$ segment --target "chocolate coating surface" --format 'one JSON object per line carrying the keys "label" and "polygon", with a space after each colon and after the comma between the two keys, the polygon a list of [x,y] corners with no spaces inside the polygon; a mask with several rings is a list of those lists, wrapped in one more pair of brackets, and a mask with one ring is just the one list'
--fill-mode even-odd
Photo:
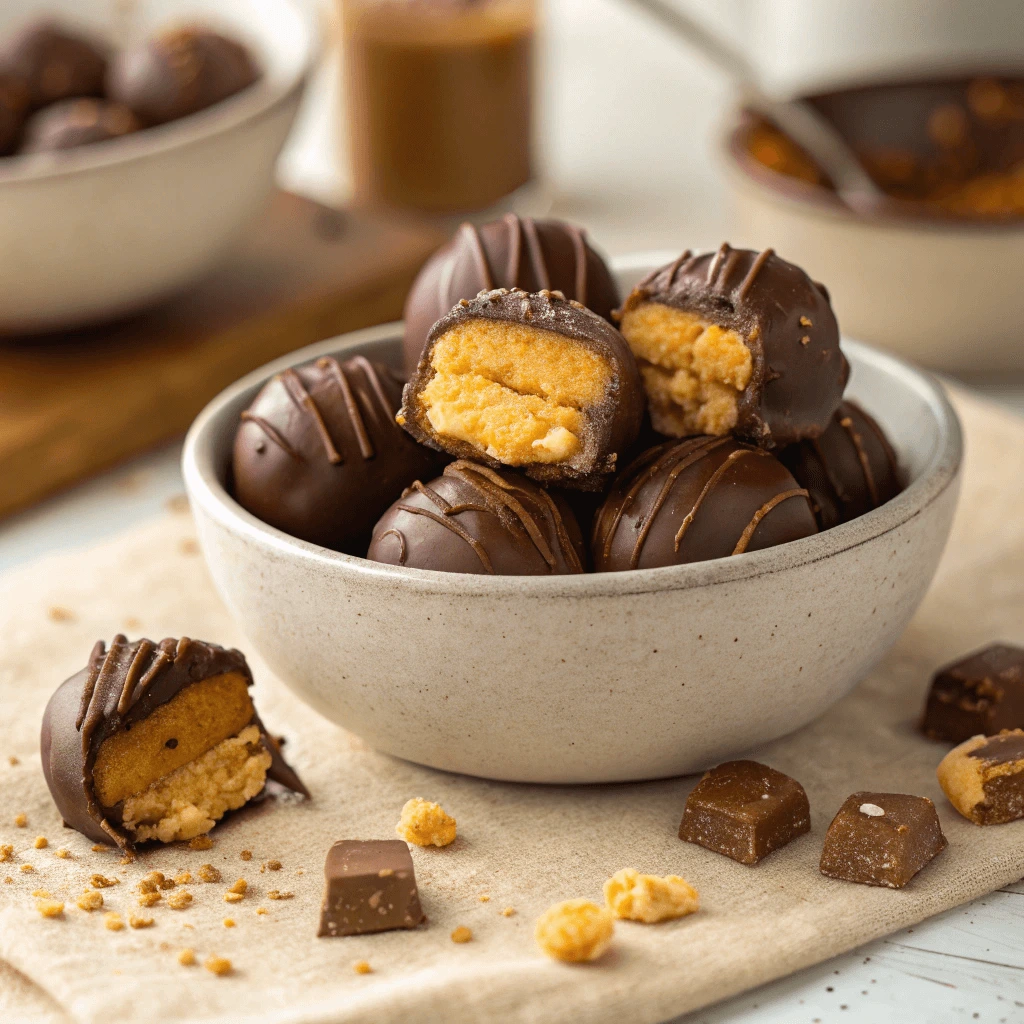
{"label": "chocolate coating surface", "polygon": [[839,404],[850,371],[839,347],[839,329],[826,290],[803,271],[768,249],[758,252],[722,245],[717,252],[694,255],[687,251],[676,260],[655,271],[637,285],[624,304],[620,317],[626,330],[625,316],[647,302],[684,311],[720,328],[736,333],[747,347],[751,357],[749,381],[738,395],[734,435],[769,450],[822,434]]}
{"label": "chocolate coating surface", "polygon": [[417,482],[386,512],[375,528],[367,558],[376,561],[422,569],[492,575],[551,575],[583,572],[584,547],[576,519],[560,494],[548,492],[522,475],[460,460],[447,466],[442,476],[425,484]]}
{"label": "chocolate coating surface", "polygon": [[[118,807],[102,807],[95,792],[93,770],[97,753],[104,740],[144,720],[190,685],[226,673],[239,673],[251,685],[253,678],[243,655],[236,650],[186,638],[164,640],[157,644],[145,639],[129,643],[123,635],[117,635],[108,649],[102,640],[95,645],[87,667],[64,682],[52,696],[44,712],[40,740],[43,771],[52,796],[65,824],[98,842],[113,843],[130,853],[134,850],[132,835],[121,826]],[[255,713],[252,724],[259,726],[261,741],[273,759],[267,778],[308,797],[308,790],[287,763]]]}
{"label": "chocolate coating surface", "polygon": [[116,139],[139,130],[143,126],[129,109],[119,104],[92,98],[76,98],[53,104],[39,111],[27,121],[21,151],[27,153],[65,150]]}
{"label": "chocolate coating surface", "polygon": [[9,155],[15,151],[18,145],[29,109],[29,90],[23,79],[8,73],[0,72],[0,157]]}
{"label": "chocolate coating surface", "polygon": [[162,124],[193,114],[224,100],[253,84],[259,77],[260,72],[247,48],[239,43],[215,32],[195,27],[187,27],[165,32],[119,55],[113,60],[107,80],[107,91],[110,98],[132,109],[142,122],[150,126]]}
{"label": "chocolate coating surface", "polygon": [[895,451],[877,422],[852,401],[843,401],[820,437],[806,440],[782,449],[777,455],[801,485],[808,490],[820,529],[825,530],[864,514],[892,499],[903,490]]}
{"label": "chocolate coating surface", "polygon": [[762,449],[724,437],[704,436],[663,443],[644,453],[617,478],[595,520],[591,553],[596,571],[623,571],[695,562],[770,547],[818,532],[807,494],[778,459]]}
{"label": "chocolate coating surface", "polygon": [[363,555],[375,522],[407,485],[417,478],[434,476],[442,462],[434,452],[415,443],[393,420],[401,401],[401,386],[384,366],[357,356],[342,363],[329,356],[311,364],[281,373],[267,383],[244,413],[235,438],[233,460],[234,494],[241,505],[260,519],[296,537],[334,549]]}
{"label": "chocolate coating surface", "polygon": [[405,304],[404,350],[406,371],[410,374],[416,369],[431,327],[461,299],[472,300],[479,292],[502,288],[520,288],[526,291],[557,290],[609,320],[620,299],[617,286],[603,258],[590,245],[582,228],[556,220],[535,220],[511,214],[478,227],[466,222],[425,264],[411,288]]}
{"label": "chocolate coating surface", "polygon": [[64,99],[89,96],[102,96],[107,65],[106,57],[99,45],[48,20],[28,25],[0,46],[0,72],[20,79],[28,89],[30,107],[36,109]]}

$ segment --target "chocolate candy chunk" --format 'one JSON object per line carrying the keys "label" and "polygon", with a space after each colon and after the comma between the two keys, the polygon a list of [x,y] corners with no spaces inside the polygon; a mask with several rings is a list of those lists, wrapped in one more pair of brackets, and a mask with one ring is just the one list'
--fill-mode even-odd
{"label": "chocolate candy chunk", "polygon": [[29,94],[28,87],[22,79],[13,75],[0,72],[0,157],[13,153],[18,145],[29,109]]}
{"label": "chocolate candy chunk", "polygon": [[618,477],[594,521],[592,552],[595,571],[617,571],[673,565],[739,554],[780,544],[818,532],[806,489],[802,489],[782,463],[765,450],[724,437],[706,436],[664,443],[645,452]]}
{"label": "chocolate candy chunk", "polygon": [[620,457],[638,436],[645,404],[638,368],[621,334],[601,317],[556,291],[499,290],[480,293],[473,301],[463,301],[433,326],[416,372],[404,389],[400,421],[415,439],[457,457],[482,462],[495,468],[515,467],[537,481],[584,490],[598,490],[617,467]]}
{"label": "chocolate candy chunk", "polygon": [[186,27],[165,32],[119,55],[112,63],[107,83],[109,97],[133,110],[145,125],[158,125],[190,115],[224,100],[251,85],[259,78],[259,71],[247,47],[218,33],[195,27]]}
{"label": "chocolate candy chunk", "polygon": [[706,773],[688,797],[679,831],[679,839],[699,845],[744,864],[755,864],[767,855],[810,830],[809,803],[804,789],[796,780],[768,766],[749,760],[725,762]]}
{"label": "chocolate candy chunk", "polygon": [[407,845],[400,840],[366,841],[347,840],[334,843],[327,855],[325,866],[325,889],[318,937],[354,935],[416,927],[426,920],[420,904],[411,856]]}
{"label": "chocolate candy chunk", "polygon": [[899,468],[894,450],[877,422],[853,402],[843,401],[820,438],[806,440],[782,449],[778,455],[802,487],[808,490],[820,529],[825,530],[858,517],[890,500],[902,490]]}
{"label": "chocolate candy chunk", "polygon": [[722,245],[717,252],[694,255],[689,252],[644,278],[627,299],[620,314],[621,330],[639,360],[655,429],[669,436],[730,433],[768,449],[822,435],[840,402],[849,371],[839,347],[839,333],[826,290],[812,281],[801,269],[776,256],[770,248],[760,253]]}
{"label": "chocolate candy chunk", "polygon": [[978,825],[1001,824],[1024,817],[1024,729],[1006,730],[995,737],[975,736],[956,747],[945,756],[937,768],[938,779],[946,796],[961,814]]}
{"label": "chocolate candy chunk", "polygon": [[44,108],[27,121],[21,152],[52,152],[113,140],[137,131],[143,126],[129,109],[116,103],[90,98],[79,98],[60,102]]}
{"label": "chocolate candy chunk", "polygon": [[930,738],[958,743],[977,735],[994,735],[1002,730],[1024,728],[1024,648],[1003,644],[994,644],[942,669],[934,677],[925,708],[922,730]]}
{"label": "chocolate candy chunk", "polygon": [[868,885],[901,888],[947,846],[934,805],[929,798],[899,794],[860,792],[848,797],[827,830],[820,863],[820,871],[827,876]]}
{"label": "chocolate candy chunk", "polygon": [[471,300],[480,292],[501,288],[520,288],[526,291],[558,290],[608,320],[619,299],[618,288],[603,258],[591,247],[583,230],[562,221],[521,218],[511,213],[500,219],[477,227],[468,223],[461,225],[450,241],[439,249],[422,268],[407,297],[404,315],[404,347],[406,368],[410,375],[415,371],[432,325],[462,299]]}
{"label": "chocolate candy chunk", "polygon": [[357,356],[342,363],[328,356],[308,365],[272,377],[241,416],[233,453],[234,495],[241,505],[265,522],[303,540],[362,556],[375,522],[402,491],[416,479],[434,476],[442,461],[433,451],[415,443],[393,420],[401,401],[401,386],[385,367]]}
{"label": "chocolate candy chunk", "polygon": [[93,41],[48,21],[31,23],[0,46],[0,72],[20,79],[28,90],[30,106],[33,110],[64,99],[88,96],[102,96],[107,63],[102,49]]}
{"label": "chocolate candy chunk", "polygon": [[447,465],[442,476],[425,484],[417,482],[383,515],[375,529],[367,557],[375,561],[418,568],[478,574],[515,575],[547,575],[583,572],[584,546],[576,520],[564,499],[516,473],[500,472],[465,460]]}
{"label": "chocolate candy chunk", "polygon": [[207,832],[228,811],[238,808],[262,790],[267,778],[308,797],[308,791],[285,761],[257,715],[248,692],[253,679],[242,653],[187,638],[131,642],[119,634],[108,647],[101,641],[95,645],[87,668],[68,679],[48,701],[41,729],[41,760],[48,787],[65,824],[98,842],[115,843],[131,855],[136,842],[187,840]]}

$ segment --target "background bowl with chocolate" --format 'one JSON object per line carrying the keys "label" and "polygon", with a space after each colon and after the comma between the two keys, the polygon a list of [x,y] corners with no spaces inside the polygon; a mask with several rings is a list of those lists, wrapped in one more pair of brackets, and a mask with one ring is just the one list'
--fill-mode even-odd
{"label": "background bowl with chocolate", "polygon": [[[573,572],[569,548],[552,549],[559,525],[539,504],[517,501],[529,492],[517,470],[485,468],[500,479],[453,480],[451,466],[432,496],[412,490],[377,536],[387,563],[336,552],[285,534],[249,513],[230,494],[229,469],[239,418],[272,376],[329,356],[342,361],[358,355],[399,368],[402,358],[402,324],[364,330],[305,349],[251,374],[221,394],[197,419],[185,443],[184,472],[202,546],[215,583],[256,650],[301,699],[383,751],[438,768],[506,780],[555,783],[601,782],[661,777],[704,769],[800,727],[844,695],[894,642],[923,596],[944,546],[956,502],[962,444],[955,415],[935,382],[897,359],[850,341],[843,348],[852,370],[846,394],[876,419],[895,450],[907,487],[880,508],[817,533],[808,497],[802,497],[805,537],[731,557],[609,572]],[[410,526],[409,522],[448,517],[470,532],[487,516],[505,515],[510,527],[485,537],[485,553],[503,557],[532,528],[545,543],[556,564],[536,562],[537,575],[452,572],[402,565],[402,532],[408,562],[417,543],[439,524]],[[626,296],[641,279],[679,254],[620,261],[616,272],[620,293]],[[795,490],[779,464],[772,494]],[[523,508],[510,513],[510,497]]]}

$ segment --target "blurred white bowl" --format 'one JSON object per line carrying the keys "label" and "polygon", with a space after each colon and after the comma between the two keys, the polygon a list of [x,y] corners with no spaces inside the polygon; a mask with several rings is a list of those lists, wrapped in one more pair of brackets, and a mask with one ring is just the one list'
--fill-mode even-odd
{"label": "blurred white bowl", "polygon": [[259,211],[273,187],[275,162],[290,128],[318,48],[317,20],[301,0],[139,0],[128,8],[117,0],[4,0],[0,6],[0,37],[8,35],[30,20],[45,15],[82,28],[121,46],[169,24],[197,21],[228,33],[250,45],[264,73],[260,83],[196,115],[113,142],[55,154],[0,159],[0,334],[30,333],[81,326],[114,318],[158,301],[206,273]]}

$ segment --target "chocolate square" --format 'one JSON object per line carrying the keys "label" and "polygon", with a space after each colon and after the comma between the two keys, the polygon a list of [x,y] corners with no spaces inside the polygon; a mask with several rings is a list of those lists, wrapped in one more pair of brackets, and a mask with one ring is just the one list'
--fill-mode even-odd
{"label": "chocolate square", "polygon": [[680,839],[700,845],[744,864],[755,864],[764,856],[810,830],[809,804],[805,791],[797,781],[774,769],[754,761],[739,760],[721,764],[704,775],[687,799],[679,832]]}
{"label": "chocolate square", "polygon": [[1004,731],[996,737],[975,736],[950,751],[938,766],[937,775],[946,796],[960,813],[978,825],[1002,824],[1024,817],[1024,730]]}
{"label": "chocolate square", "polygon": [[827,830],[820,863],[820,872],[830,877],[870,885],[900,889],[947,846],[933,802],[926,797],[898,794],[858,792],[847,798]]}
{"label": "chocolate square", "polygon": [[403,928],[414,928],[426,920],[419,901],[411,854],[406,844],[400,840],[366,841],[337,841],[328,852],[325,865],[325,889],[318,937],[363,934]]}

